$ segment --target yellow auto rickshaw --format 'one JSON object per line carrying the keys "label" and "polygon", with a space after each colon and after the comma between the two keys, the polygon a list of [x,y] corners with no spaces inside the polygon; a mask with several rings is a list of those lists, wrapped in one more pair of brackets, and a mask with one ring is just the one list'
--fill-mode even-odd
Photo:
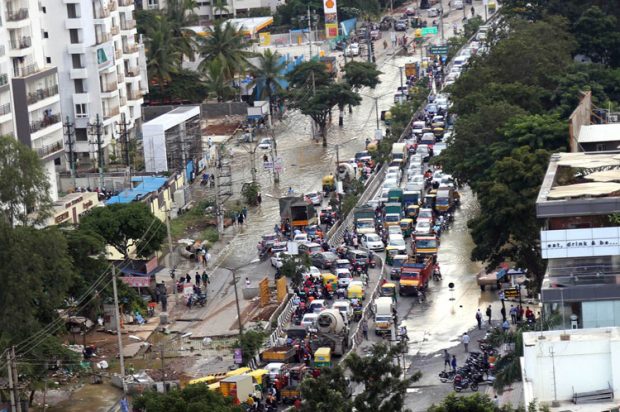
{"label": "yellow auto rickshaw", "polygon": [[327,367],[332,367],[331,358],[331,347],[320,347],[315,351],[314,356],[314,368]]}
{"label": "yellow auto rickshaw", "polygon": [[332,175],[327,175],[322,178],[322,190],[325,192],[330,192],[334,190],[335,190],[335,177]]}
{"label": "yellow auto rickshaw", "polygon": [[327,286],[328,284],[332,285],[334,292],[337,288],[338,282],[338,277],[335,275],[331,273],[322,273],[321,276],[323,284],[323,286]]}
{"label": "yellow auto rickshaw", "polygon": [[400,220],[400,227],[404,237],[412,236],[411,235],[414,229],[413,223],[413,219],[409,218],[404,218]]}
{"label": "yellow auto rickshaw", "polygon": [[434,127],[432,130],[432,131],[436,138],[442,138],[444,134],[444,128],[440,127]]}
{"label": "yellow auto rickshaw", "polygon": [[389,126],[391,123],[392,117],[392,113],[390,111],[386,111],[384,114],[384,123]]}
{"label": "yellow auto rickshaw", "polygon": [[363,285],[358,283],[351,283],[347,288],[347,299],[354,299],[363,300],[365,296]]}
{"label": "yellow auto rickshaw", "polygon": [[262,389],[263,385],[263,382],[264,376],[268,374],[269,371],[266,369],[257,369],[247,373],[247,375],[251,376],[255,384],[260,385]]}
{"label": "yellow auto rickshaw", "polygon": [[394,257],[399,254],[399,251],[397,247],[393,246],[387,246],[386,249],[386,264],[391,265],[392,265]]}
{"label": "yellow auto rickshaw", "polygon": [[388,282],[381,285],[380,293],[382,297],[390,297],[394,298],[396,295],[396,284],[391,282]]}
{"label": "yellow auto rickshaw", "polygon": [[419,211],[419,205],[408,205],[406,208],[406,216],[411,219],[414,220],[417,218]]}

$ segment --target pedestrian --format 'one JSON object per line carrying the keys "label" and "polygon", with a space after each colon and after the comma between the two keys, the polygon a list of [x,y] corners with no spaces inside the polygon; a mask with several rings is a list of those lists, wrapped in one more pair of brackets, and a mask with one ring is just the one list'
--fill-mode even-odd
{"label": "pedestrian", "polygon": [[191,283],[191,281],[192,279],[190,274],[188,273],[186,273],[186,283],[189,283],[187,284]]}
{"label": "pedestrian", "polygon": [[201,280],[201,276],[198,271],[196,271],[195,278],[195,282],[197,286],[200,286]]}
{"label": "pedestrian", "polygon": [[505,322],[507,319],[505,306],[503,304],[502,307],[500,310],[500,311],[502,318],[502,322]]}
{"label": "pedestrian", "polygon": [[499,409],[500,405],[499,399],[497,394],[495,395],[494,396],[493,403],[494,401],[495,408]]}
{"label": "pedestrian", "polygon": [[444,370],[446,370],[446,367],[449,368],[451,367],[451,358],[449,353],[447,349],[444,349]]}
{"label": "pedestrian", "polygon": [[366,319],[364,319],[362,324],[362,328],[363,336],[365,340],[368,340],[368,324]]}
{"label": "pedestrian", "polygon": [[167,312],[167,291],[165,285],[162,283],[160,286],[160,302],[162,306],[162,312]]}
{"label": "pedestrian", "polygon": [[262,203],[262,196],[261,192],[258,192],[257,195],[257,204],[260,206]]}
{"label": "pedestrian", "polygon": [[505,292],[502,290],[501,289],[498,293],[500,301],[501,301],[503,305],[504,304],[505,298]]}
{"label": "pedestrian", "polygon": [[237,221],[240,227],[241,226],[242,226],[244,222],[244,217],[242,213],[239,213],[238,216]]}
{"label": "pedestrian", "polygon": [[456,372],[457,367],[457,363],[455,355],[452,355],[451,365],[454,372]]}
{"label": "pedestrian", "polygon": [[511,318],[512,324],[516,324],[517,322],[517,308],[512,305],[511,306],[509,311]]}
{"label": "pedestrian", "polygon": [[242,212],[241,212],[244,218],[244,220],[247,220],[247,215],[248,211],[247,207],[244,206],[242,209]]}
{"label": "pedestrian", "polygon": [[206,289],[207,284],[211,283],[210,282],[209,277],[205,269],[202,274],[202,282],[205,286]]}
{"label": "pedestrian", "polygon": [[461,338],[465,351],[466,352],[468,352],[468,346],[470,342],[470,338],[466,331],[462,336],[462,340]]}
{"label": "pedestrian", "polygon": [[486,310],[486,315],[488,318],[488,323],[489,327],[491,326],[492,310],[491,305],[488,305],[487,309]]}
{"label": "pedestrian", "polygon": [[482,315],[479,307],[478,309],[475,316],[477,321],[478,329],[481,330],[482,326]]}
{"label": "pedestrian", "polygon": [[476,16],[475,15],[475,9],[473,5],[470,10],[471,12],[472,17]]}
{"label": "pedestrian", "polygon": [[502,330],[505,332],[509,330],[510,329],[510,325],[507,319],[505,319],[502,324]]}

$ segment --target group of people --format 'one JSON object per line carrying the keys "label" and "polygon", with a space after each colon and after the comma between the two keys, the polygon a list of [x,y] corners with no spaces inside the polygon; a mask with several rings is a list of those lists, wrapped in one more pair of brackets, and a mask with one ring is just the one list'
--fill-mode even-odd
{"label": "group of people", "polygon": [[234,213],[233,218],[233,225],[237,225],[242,226],[247,220],[248,211],[247,207],[244,206],[240,211]]}

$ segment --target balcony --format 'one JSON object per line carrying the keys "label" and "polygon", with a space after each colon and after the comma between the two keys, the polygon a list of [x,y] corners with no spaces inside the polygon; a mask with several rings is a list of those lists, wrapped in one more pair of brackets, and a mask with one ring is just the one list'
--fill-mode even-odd
{"label": "balcony", "polygon": [[29,76],[38,72],[39,70],[38,66],[35,64],[31,64],[29,65],[18,67],[16,67],[14,71],[15,77],[25,77]]}
{"label": "balcony", "polygon": [[136,28],[136,21],[132,19],[130,20],[121,20],[121,29],[124,30],[131,30]]}
{"label": "balcony", "polygon": [[135,66],[137,67],[129,67],[125,74],[127,76],[125,77],[132,78],[139,77],[140,75],[140,71],[139,67]]}
{"label": "balcony", "polygon": [[58,95],[59,91],[58,84],[53,86],[36,90],[37,91],[28,93],[27,99],[27,103],[30,105],[42,100],[53,96]]}
{"label": "balcony", "polygon": [[139,91],[135,91],[132,90],[128,91],[128,100],[129,100],[133,101],[142,99],[143,97],[142,93]]}
{"label": "balcony", "polygon": [[50,145],[47,145],[40,148],[35,148],[40,158],[45,158],[56,153],[64,150],[64,146],[62,141],[58,141]]}
{"label": "balcony", "polygon": [[108,3],[108,7],[110,11],[116,11],[118,7],[117,2],[114,0],[113,0]]}
{"label": "balcony", "polygon": [[96,44],[98,45],[111,41],[112,37],[110,33],[97,33],[96,36]]}
{"label": "balcony", "polygon": [[11,113],[11,107],[10,103],[5,103],[7,104],[0,105],[0,117]]}
{"label": "balcony", "polygon": [[136,53],[140,50],[139,49],[137,44],[124,44],[123,47],[123,52],[126,54]]}
{"label": "balcony", "polygon": [[120,34],[120,27],[118,26],[112,26],[110,30],[110,33],[114,36]]}
{"label": "balcony", "polygon": [[118,5],[121,7],[133,6],[134,4],[134,0],[118,0]]}
{"label": "balcony", "polygon": [[10,11],[7,12],[7,22],[15,22],[24,20],[28,18],[29,17],[29,13],[27,8],[22,8],[14,12]]}
{"label": "balcony", "polygon": [[106,109],[103,111],[103,115],[104,119],[108,119],[117,115],[119,115],[120,111],[119,107],[115,107],[110,109]]}
{"label": "balcony", "polygon": [[56,124],[60,122],[60,116],[56,114],[47,114],[43,119],[30,122],[30,133],[35,133],[52,125]]}
{"label": "balcony", "polygon": [[15,50],[20,50],[28,48],[32,46],[31,39],[32,38],[28,36],[24,36],[18,39],[11,39],[11,48]]}
{"label": "balcony", "polygon": [[0,89],[4,87],[4,86],[8,86],[8,75],[6,74],[0,74]]}
{"label": "balcony", "polygon": [[94,10],[94,18],[97,19],[102,19],[106,18],[110,16],[110,11],[108,8],[104,7],[95,7]]}
{"label": "balcony", "polygon": [[117,82],[102,82],[101,85],[101,92],[104,93],[110,93],[114,92],[118,90],[118,86]]}

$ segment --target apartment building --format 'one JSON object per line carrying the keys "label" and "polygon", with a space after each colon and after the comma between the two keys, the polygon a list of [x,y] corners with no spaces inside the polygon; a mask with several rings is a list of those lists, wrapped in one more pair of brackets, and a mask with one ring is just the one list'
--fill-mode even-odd
{"label": "apartment building", "polygon": [[[40,0],[42,7],[48,9],[45,20],[45,32],[49,37],[46,53],[57,66],[60,89],[60,101],[63,117],[71,119],[75,126],[74,150],[78,168],[88,168],[97,164],[100,152],[104,158],[104,163],[108,163],[112,157],[121,158],[121,146],[117,143],[120,137],[120,123],[125,122],[131,137],[135,137],[136,127],[141,118],[141,106],[144,94],[148,92],[148,83],[144,50],[137,34],[133,0]],[[98,129],[101,133],[101,152],[94,132]],[[95,127],[98,118],[101,126]]]}
{"label": "apartment building", "polygon": [[57,69],[45,52],[47,47],[48,38],[43,25],[49,11],[36,0],[2,0],[0,4],[0,135],[11,135],[38,153],[50,180],[50,194],[54,201],[58,197],[56,173],[55,167],[62,165],[63,149],[63,126],[61,120],[59,86]]}
{"label": "apartment building", "polygon": [[[285,0],[228,0],[222,10],[214,6],[214,0],[196,0],[196,8],[193,10],[202,22],[213,19],[215,17],[240,17],[249,15],[250,9],[269,8],[273,14],[279,5],[285,4]],[[167,8],[167,0],[136,0],[136,5],[139,9],[152,10],[159,10]]]}

